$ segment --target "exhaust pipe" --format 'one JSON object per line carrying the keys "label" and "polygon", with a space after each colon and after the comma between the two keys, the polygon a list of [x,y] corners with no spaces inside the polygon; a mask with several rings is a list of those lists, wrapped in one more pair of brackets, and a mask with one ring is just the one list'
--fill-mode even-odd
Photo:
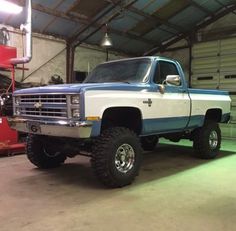
{"label": "exhaust pipe", "polygon": [[14,58],[10,60],[12,65],[21,64],[22,64],[30,62],[32,58],[32,0],[26,0],[26,10],[27,12],[26,23],[21,25],[20,28],[21,31],[25,32],[26,35],[25,42],[26,40],[24,52],[25,56],[20,58]]}

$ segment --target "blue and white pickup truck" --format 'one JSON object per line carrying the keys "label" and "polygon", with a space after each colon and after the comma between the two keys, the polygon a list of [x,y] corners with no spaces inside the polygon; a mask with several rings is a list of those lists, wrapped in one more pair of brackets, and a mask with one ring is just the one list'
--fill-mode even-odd
{"label": "blue and white pickup truck", "polygon": [[230,118],[230,107],[231,101],[227,91],[192,89],[188,88],[181,66],[177,61],[159,57],[142,57],[108,62],[97,66],[89,75],[82,84],[71,84],[50,86],[19,90],[14,93],[14,116],[8,120],[12,128],[22,132],[29,133],[27,140],[27,155],[29,160],[39,168],[49,168],[58,166],[63,163],[67,157],[72,157],[85,151],[91,158],[92,166],[97,176],[104,185],[111,187],[121,187],[131,183],[139,171],[142,158],[142,149],[151,150],[155,148],[160,136],[176,142],[182,139],[188,139],[192,141],[196,156],[204,158],[213,158],[218,154],[221,143],[221,132],[217,123],[227,123]]}

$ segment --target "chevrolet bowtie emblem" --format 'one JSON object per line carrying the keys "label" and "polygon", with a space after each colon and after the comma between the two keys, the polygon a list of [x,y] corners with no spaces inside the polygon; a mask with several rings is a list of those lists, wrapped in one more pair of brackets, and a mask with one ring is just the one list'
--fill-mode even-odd
{"label": "chevrolet bowtie emblem", "polygon": [[43,106],[41,102],[36,102],[34,105],[35,108],[38,109],[42,108],[42,106]]}
{"label": "chevrolet bowtie emblem", "polygon": [[150,99],[146,100],[148,101],[143,101],[144,104],[148,104],[148,105],[150,108],[152,104],[152,100]]}

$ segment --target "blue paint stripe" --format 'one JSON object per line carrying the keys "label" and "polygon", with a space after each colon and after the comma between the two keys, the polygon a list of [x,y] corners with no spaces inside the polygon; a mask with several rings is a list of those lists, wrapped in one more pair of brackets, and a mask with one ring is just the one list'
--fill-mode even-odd
{"label": "blue paint stripe", "polygon": [[[147,92],[153,93],[157,93],[160,91],[158,90],[159,86],[155,84],[146,85],[148,84],[144,84],[140,85],[129,85],[123,86],[125,85],[106,86],[94,87],[90,87],[88,86],[81,90],[86,91],[92,90],[95,91],[103,90],[104,91],[108,90],[121,91],[135,91],[139,92],[144,90]],[[226,91],[217,90],[193,89],[189,89],[189,93],[192,94],[197,94],[216,95],[228,95],[230,94]],[[184,87],[166,86],[165,87],[165,93],[183,93]]]}
{"label": "blue paint stripe", "polygon": [[[154,84],[155,83],[151,84],[143,83],[144,84],[137,83],[133,83],[129,84],[125,83],[101,83],[97,84],[70,84],[51,86],[34,88],[24,89],[19,90],[14,93],[14,95],[23,94],[32,94],[39,93],[43,94],[52,93],[75,93],[75,94],[92,90],[95,91],[109,91],[107,90],[112,91],[110,90],[117,91],[129,91],[140,92],[145,90],[147,92],[159,92],[158,87],[158,85]],[[195,89],[189,89],[190,94],[205,94],[210,95],[208,94],[217,95],[228,95],[230,94],[226,91],[217,90]],[[185,88],[186,87],[165,86],[166,90],[164,91],[167,93],[181,93]]]}
{"label": "blue paint stripe", "polygon": [[95,137],[100,135],[101,129],[101,120],[99,121],[92,121],[93,123],[91,134],[91,137]]}
{"label": "blue paint stripe", "polygon": [[[139,135],[144,136],[142,135],[160,134],[178,132],[180,132],[186,130],[192,130],[198,127],[199,127],[203,126],[205,117],[204,115],[193,115],[195,116],[191,116],[191,118],[187,128],[186,127],[189,118],[188,116],[184,117],[158,118],[160,119],[145,119],[142,121],[143,125],[142,133]],[[98,121],[91,121],[93,122],[92,133],[92,137],[95,137],[100,135],[102,121]],[[228,121],[230,117],[230,113],[222,114],[222,118],[221,122],[228,122]]]}
{"label": "blue paint stripe", "polygon": [[189,117],[185,116],[187,117],[174,117],[168,118],[150,119],[145,119],[143,120],[143,124],[142,135],[156,134],[166,132],[182,130],[186,127]]}
{"label": "blue paint stripe", "polygon": [[[159,134],[166,133],[176,132],[185,130],[190,129],[190,130],[203,126],[205,117],[204,115],[193,115],[195,116],[191,116],[190,121],[188,125],[188,127],[186,127],[189,118],[188,116],[184,117],[173,117],[169,118],[149,119],[144,119],[143,122],[143,127],[141,135]],[[228,122],[230,117],[230,113],[226,113],[222,115],[222,119],[221,122],[223,123]]]}
{"label": "blue paint stripe", "polygon": [[191,116],[188,126],[188,129],[192,129],[194,128],[203,126],[205,117],[204,115],[194,115],[196,116]]}
{"label": "blue paint stripe", "polygon": [[190,87],[189,92],[191,94],[206,94],[210,95],[208,94],[215,95],[229,95],[229,92],[228,91],[216,90],[199,89],[191,89]]}

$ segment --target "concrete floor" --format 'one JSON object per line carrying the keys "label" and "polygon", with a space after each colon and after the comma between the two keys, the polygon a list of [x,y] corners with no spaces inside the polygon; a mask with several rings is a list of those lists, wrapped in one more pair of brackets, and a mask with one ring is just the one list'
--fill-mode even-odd
{"label": "concrete floor", "polygon": [[192,150],[187,142],[182,143],[183,146],[167,145],[159,145],[154,152],[146,153],[140,175],[132,185],[121,189],[108,190],[101,186],[93,175],[88,158],[78,157],[68,160],[64,166],[57,169],[42,171],[37,169],[27,161],[25,155],[0,158],[0,231],[7,231],[66,231],[88,231],[125,230],[166,231],[172,230],[187,231],[231,231],[236,230],[236,173],[235,169],[236,163],[236,141],[224,141],[220,157],[212,161],[199,160],[191,157]]}

